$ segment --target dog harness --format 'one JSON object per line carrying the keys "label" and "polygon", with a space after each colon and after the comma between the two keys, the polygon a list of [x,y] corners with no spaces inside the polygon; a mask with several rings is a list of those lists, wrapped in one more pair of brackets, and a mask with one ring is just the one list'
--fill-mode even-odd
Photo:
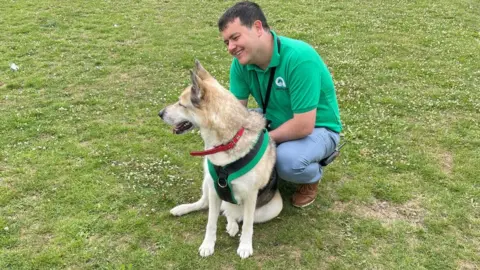
{"label": "dog harness", "polygon": [[[265,152],[269,143],[269,139],[268,132],[264,129],[260,134],[254,146],[249,153],[240,159],[224,166],[217,166],[213,164],[207,158],[208,169],[210,174],[213,179],[216,192],[219,197],[223,200],[234,204],[238,204],[233,195],[232,191],[231,182],[250,171],[259,161]],[[276,170],[274,169],[266,186],[262,188],[259,192],[257,200],[257,208],[269,202],[274,195],[277,187],[277,183]]]}

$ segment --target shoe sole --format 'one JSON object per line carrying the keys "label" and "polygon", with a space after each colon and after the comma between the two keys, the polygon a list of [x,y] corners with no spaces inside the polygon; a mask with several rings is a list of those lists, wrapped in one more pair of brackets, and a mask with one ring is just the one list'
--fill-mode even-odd
{"label": "shoe sole", "polygon": [[312,204],[315,200],[314,198],[312,201],[306,204],[302,205],[297,205],[292,203],[293,206],[299,208],[303,208],[308,206]]}

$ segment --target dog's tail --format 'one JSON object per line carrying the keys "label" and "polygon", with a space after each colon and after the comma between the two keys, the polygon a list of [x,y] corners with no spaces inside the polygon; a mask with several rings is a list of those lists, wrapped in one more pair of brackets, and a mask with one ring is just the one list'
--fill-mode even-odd
{"label": "dog's tail", "polygon": [[266,222],[278,216],[280,213],[283,207],[283,203],[282,198],[279,191],[277,190],[274,196],[268,203],[261,207],[255,210],[254,217],[254,223],[261,223]]}

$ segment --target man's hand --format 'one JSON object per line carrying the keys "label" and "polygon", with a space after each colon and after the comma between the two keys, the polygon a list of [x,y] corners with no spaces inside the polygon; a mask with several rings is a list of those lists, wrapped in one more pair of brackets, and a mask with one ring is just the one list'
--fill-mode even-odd
{"label": "man's hand", "polygon": [[[274,141],[278,144],[282,142],[294,140],[306,137],[307,136],[312,133],[315,126],[316,116],[316,108],[308,112],[298,114],[294,114],[294,117],[283,124],[274,130],[269,131],[269,134]],[[247,107],[248,103],[248,98],[243,100],[239,100],[240,103],[246,107]]]}

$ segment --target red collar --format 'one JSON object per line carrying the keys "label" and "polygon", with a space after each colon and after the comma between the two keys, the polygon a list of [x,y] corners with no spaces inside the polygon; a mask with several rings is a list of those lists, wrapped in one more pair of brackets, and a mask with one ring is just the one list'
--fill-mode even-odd
{"label": "red collar", "polygon": [[193,152],[190,153],[191,156],[204,156],[220,152],[229,150],[236,146],[236,144],[242,136],[245,129],[242,127],[236,134],[230,142],[215,147],[208,150]]}

